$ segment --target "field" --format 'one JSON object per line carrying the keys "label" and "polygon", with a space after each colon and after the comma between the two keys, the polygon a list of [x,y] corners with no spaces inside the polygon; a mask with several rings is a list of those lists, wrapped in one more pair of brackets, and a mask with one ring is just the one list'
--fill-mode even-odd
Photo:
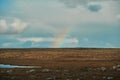
{"label": "field", "polygon": [[37,68],[26,68],[22,69],[18,68],[8,69],[0,69],[0,80],[120,80],[120,49],[118,48],[76,48],[54,48],[50,49],[51,48],[47,49],[0,49],[0,64],[10,64],[14,65],[31,66],[37,66]]}

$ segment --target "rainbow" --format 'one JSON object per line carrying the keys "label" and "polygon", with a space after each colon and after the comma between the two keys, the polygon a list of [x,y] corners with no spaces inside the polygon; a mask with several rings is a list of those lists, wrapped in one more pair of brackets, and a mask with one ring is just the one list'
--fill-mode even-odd
{"label": "rainbow", "polygon": [[73,27],[67,27],[60,33],[62,34],[60,34],[55,38],[55,42],[54,42],[52,47],[54,48],[58,48],[61,47],[62,43],[64,43],[64,40],[66,37],[71,31],[71,28]]}

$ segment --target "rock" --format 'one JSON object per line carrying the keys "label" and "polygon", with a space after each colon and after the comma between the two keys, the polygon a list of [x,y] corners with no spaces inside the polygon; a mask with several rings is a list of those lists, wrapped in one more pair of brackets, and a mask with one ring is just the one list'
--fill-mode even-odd
{"label": "rock", "polygon": [[118,66],[113,66],[113,69],[119,71],[120,71],[120,65],[116,65]]}
{"label": "rock", "polygon": [[115,69],[118,67],[114,66],[111,68],[115,70]]}
{"label": "rock", "polygon": [[64,70],[64,72],[69,72],[69,70]]}
{"label": "rock", "polygon": [[14,75],[12,78],[11,76],[11,80],[14,80],[15,79]]}
{"label": "rock", "polygon": [[80,80],[78,77],[76,80]]}
{"label": "rock", "polygon": [[101,67],[101,70],[104,71],[107,69],[105,67]]}
{"label": "rock", "polygon": [[113,80],[115,78],[111,77],[107,77],[108,80]]}
{"label": "rock", "polygon": [[54,79],[50,77],[45,80],[54,80]]}
{"label": "rock", "polygon": [[118,68],[120,68],[120,65],[117,65]]}
{"label": "rock", "polygon": [[12,73],[14,71],[10,70],[7,70],[7,73]]}
{"label": "rock", "polygon": [[106,76],[101,77],[104,79],[106,79]]}
{"label": "rock", "polygon": [[55,70],[55,72],[62,72],[59,70]]}
{"label": "rock", "polygon": [[43,69],[42,72],[50,72],[50,70],[48,69]]}
{"label": "rock", "polygon": [[34,71],[36,70],[32,69],[28,71],[27,72],[27,73],[36,72]]}

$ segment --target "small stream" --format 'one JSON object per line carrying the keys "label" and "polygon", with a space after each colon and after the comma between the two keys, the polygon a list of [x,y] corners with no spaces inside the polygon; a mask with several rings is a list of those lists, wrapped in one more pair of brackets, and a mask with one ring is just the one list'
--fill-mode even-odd
{"label": "small stream", "polygon": [[14,65],[4,64],[0,64],[0,68],[35,68],[35,66],[22,66]]}

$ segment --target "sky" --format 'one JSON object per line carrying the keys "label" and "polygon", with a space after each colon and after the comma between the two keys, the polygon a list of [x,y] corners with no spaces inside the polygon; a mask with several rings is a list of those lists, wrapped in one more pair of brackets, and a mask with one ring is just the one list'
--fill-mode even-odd
{"label": "sky", "polygon": [[0,0],[0,48],[81,48],[79,47],[86,48],[120,48],[120,0]]}

